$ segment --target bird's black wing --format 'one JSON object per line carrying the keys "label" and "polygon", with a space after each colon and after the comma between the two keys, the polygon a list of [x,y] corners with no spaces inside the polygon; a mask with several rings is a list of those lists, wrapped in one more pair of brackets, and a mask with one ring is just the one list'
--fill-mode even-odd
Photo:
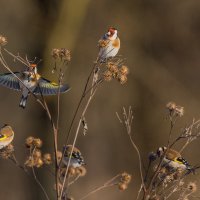
{"label": "bird's black wing", "polygon": [[59,91],[61,93],[67,92],[70,88],[69,85],[65,84],[59,86],[57,83],[55,83],[43,78],[40,78],[38,82],[38,85],[33,92],[34,94],[39,95],[42,93],[42,95],[57,95]]}
{"label": "bird's black wing", "polygon": [[[0,85],[1,85],[8,88],[16,90],[20,90],[20,86],[19,81],[12,73],[3,73],[5,74],[0,74]],[[20,74],[20,72],[12,72],[17,76],[21,75]]]}

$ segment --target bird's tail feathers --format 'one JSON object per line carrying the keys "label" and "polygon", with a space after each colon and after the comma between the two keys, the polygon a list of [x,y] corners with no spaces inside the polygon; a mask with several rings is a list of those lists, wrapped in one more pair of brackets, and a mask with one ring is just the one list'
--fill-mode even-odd
{"label": "bird's tail feathers", "polygon": [[26,106],[26,104],[28,96],[24,97],[23,94],[20,101],[19,107],[22,107],[24,109]]}

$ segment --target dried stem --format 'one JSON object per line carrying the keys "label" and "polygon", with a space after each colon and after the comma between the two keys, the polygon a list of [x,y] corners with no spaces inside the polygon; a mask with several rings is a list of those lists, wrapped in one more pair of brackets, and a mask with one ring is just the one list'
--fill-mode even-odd
{"label": "dried stem", "polygon": [[159,173],[160,170],[163,162],[163,160],[169,148],[170,144],[171,137],[172,133],[176,120],[176,117],[174,121],[173,115],[172,117],[171,114],[169,116],[170,122],[170,128],[168,138],[167,145],[167,149],[162,156],[162,158],[160,160],[155,172],[154,172],[153,176],[150,181],[149,185],[148,185],[146,194],[145,194],[144,198],[145,200],[146,196],[150,194],[152,189],[152,186]]}
{"label": "dried stem", "polygon": [[[133,116],[132,108],[130,106],[128,112],[128,114],[125,108],[123,106],[123,114],[124,120],[124,124],[126,128],[126,130],[130,140],[133,147],[136,151],[138,156],[140,172],[141,181],[142,183],[142,187],[145,193],[146,191],[146,186],[145,186],[143,173],[142,166],[142,159],[140,153],[140,152],[132,137],[131,133],[132,129],[130,128],[132,128]],[[121,124],[122,121],[117,113],[118,118]]]}
{"label": "dried stem", "polygon": [[13,154],[11,159],[10,157],[10,159],[15,166],[23,170],[29,177],[33,178],[39,187],[40,187],[44,194],[46,199],[49,200],[50,200],[50,199],[46,191],[43,186],[37,178],[33,168],[32,167],[33,171],[33,176],[31,176],[31,175],[26,168],[19,163],[14,154]]}
{"label": "dried stem", "polygon": [[[88,99],[82,113],[80,118],[78,124],[75,134],[74,140],[73,141],[72,148],[70,154],[69,159],[66,170],[64,177],[63,184],[62,182],[62,187],[60,195],[60,199],[62,196],[62,195],[65,183],[67,176],[67,174],[68,172],[71,159],[73,150],[75,146],[75,145],[78,135],[82,121],[82,120],[84,117],[91,101],[93,98],[96,92],[98,84],[97,86],[96,84],[96,87],[91,89],[89,98]],[[93,71],[93,76],[92,85],[93,87],[96,82],[98,76],[98,72],[99,71],[95,72],[95,68]],[[89,80],[88,81],[86,84],[86,88],[85,86],[86,89],[89,81]]]}
{"label": "dried stem", "polygon": [[[53,129],[54,137],[54,152],[56,160],[55,167],[55,172],[56,188],[58,188],[58,178],[57,180],[58,174],[58,165],[57,152],[58,148],[57,135],[57,130],[53,121],[50,111],[44,98],[41,91],[40,91],[43,102],[28,88],[26,86],[21,80],[20,78],[16,76],[13,72],[8,66],[6,62],[4,62],[3,56],[0,48],[0,61],[5,68],[15,77],[19,80],[19,82],[23,84],[34,97],[35,97],[36,101],[40,103],[45,110],[51,123]],[[26,66],[29,66],[29,63],[28,63],[20,57],[20,59],[19,60],[19,56],[15,56],[15,55],[6,50],[5,51],[15,59],[16,59],[24,64],[26,64]],[[57,199],[58,197],[58,189],[57,191]]]}
{"label": "dried stem", "polygon": [[117,185],[117,183],[113,183],[113,181],[119,177],[121,175],[119,174],[115,176],[102,185],[103,186],[98,187],[91,191],[81,198],[78,200],[81,200],[85,199],[95,193],[99,191],[108,187],[111,187]]}

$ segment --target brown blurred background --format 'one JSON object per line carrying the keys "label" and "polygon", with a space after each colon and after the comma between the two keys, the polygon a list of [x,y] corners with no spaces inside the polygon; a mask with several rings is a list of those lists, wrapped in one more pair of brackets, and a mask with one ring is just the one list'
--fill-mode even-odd
{"label": "brown blurred background", "polygon": [[[165,118],[165,104],[172,100],[185,107],[185,114],[178,123],[174,132],[174,136],[180,132],[181,128],[190,123],[193,118],[199,118],[200,94],[199,90],[200,58],[200,1],[190,0],[139,0],[108,1],[104,0],[50,0],[0,0],[0,34],[5,35],[9,42],[6,48],[13,52],[32,59],[36,57],[43,60],[38,70],[46,78],[56,81],[56,76],[51,73],[53,62],[50,55],[52,48],[65,47],[72,51],[72,60],[65,75],[65,80],[73,87],[69,93],[62,95],[62,114],[60,124],[60,143],[65,136],[85,83],[87,76],[98,53],[97,42],[110,25],[118,28],[121,41],[120,54],[127,58],[126,63],[130,69],[127,85],[121,86],[115,81],[103,84],[100,88],[86,115],[89,128],[88,134],[84,136],[80,133],[77,144],[85,158],[87,165],[87,176],[79,180],[72,188],[70,192],[74,198],[78,199],[93,188],[101,185],[107,180],[119,172],[126,171],[133,174],[133,181],[127,191],[121,192],[114,188],[97,193],[90,197],[89,200],[109,199],[110,200],[133,199],[139,187],[138,164],[137,156],[131,145],[126,133],[115,116],[115,112],[121,112],[122,107],[132,105],[135,117],[134,122],[134,138],[145,160],[149,152],[160,146],[165,145],[169,129],[169,124]],[[16,134],[14,142],[17,156],[22,163],[25,155],[24,141],[26,137],[31,135],[41,137],[44,142],[43,152],[53,152],[52,132],[50,124],[45,113],[31,96],[25,110],[18,107],[20,93],[0,87],[0,108],[1,112],[0,119],[1,124],[7,123],[12,125]],[[6,161],[0,160],[1,179],[0,184],[1,190],[0,199],[11,200],[26,200],[45,199],[40,189],[36,185],[25,173]],[[194,165],[200,163],[199,141],[195,141],[184,153],[188,161]],[[51,195],[51,199],[54,199],[53,184],[52,179],[47,168],[37,171],[39,178]],[[22,70],[23,66],[9,58],[7,59],[13,71]],[[52,112],[56,114],[56,97],[47,97]],[[0,71],[5,73],[5,69],[1,67]]]}

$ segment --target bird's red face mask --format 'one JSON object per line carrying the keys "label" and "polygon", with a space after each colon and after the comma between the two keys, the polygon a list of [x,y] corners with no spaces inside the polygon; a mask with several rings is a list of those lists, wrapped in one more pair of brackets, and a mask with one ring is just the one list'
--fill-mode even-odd
{"label": "bird's red face mask", "polygon": [[37,65],[35,64],[30,64],[30,67],[33,68],[37,67]]}
{"label": "bird's red face mask", "polygon": [[30,64],[29,68],[30,70],[34,70],[37,66],[37,64]]}
{"label": "bird's red face mask", "polygon": [[116,29],[112,27],[108,29],[107,35],[110,37],[111,37],[115,34],[116,30]]}

